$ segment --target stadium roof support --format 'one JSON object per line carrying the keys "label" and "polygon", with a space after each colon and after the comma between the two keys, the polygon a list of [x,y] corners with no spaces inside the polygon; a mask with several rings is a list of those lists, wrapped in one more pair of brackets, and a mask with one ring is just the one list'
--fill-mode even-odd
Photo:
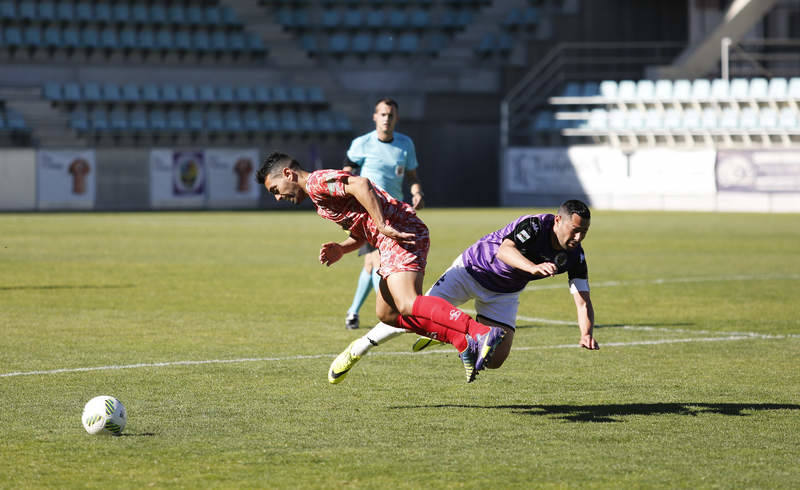
{"label": "stadium roof support", "polygon": [[729,38],[733,43],[737,43],[750,31],[754,24],[764,16],[776,4],[778,0],[734,0],[729,7],[720,23],[706,38],[699,42],[689,46],[679,55],[671,66],[661,67],[658,71],[658,78],[698,78],[706,76],[710,72],[716,72],[716,68],[721,58],[721,43],[724,38]]}

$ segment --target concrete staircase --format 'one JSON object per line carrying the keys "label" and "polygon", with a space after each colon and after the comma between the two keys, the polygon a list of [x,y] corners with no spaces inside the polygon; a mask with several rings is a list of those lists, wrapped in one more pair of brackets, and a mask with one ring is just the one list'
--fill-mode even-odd
{"label": "concrete staircase", "polygon": [[88,144],[85,139],[76,135],[68,126],[68,115],[51,106],[50,102],[42,98],[40,88],[24,87],[2,87],[0,91],[0,99],[4,100],[7,107],[19,113],[24,119],[28,127],[32,129],[31,143],[36,146],[55,148],[60,147],[84,147]]}

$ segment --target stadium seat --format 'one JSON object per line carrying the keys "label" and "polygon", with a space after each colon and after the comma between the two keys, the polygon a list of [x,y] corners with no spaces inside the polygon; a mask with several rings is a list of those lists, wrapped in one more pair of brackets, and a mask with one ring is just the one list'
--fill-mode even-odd
{"label": "stadium seat", "polygon": [[90,128],[95,131],[105,131],[109,129],[109,123],[108,116],[105,109],[99,107],[92,110],[90,114]]}
{"label": "stadium seat", "polygon": [[663,127],[668,130],[686,129],[690,130],[699,127],[699,113],[693,109],[689,109],[682,114],[680,110],[673,108],[671,108],[664,111],[662,122]]}
{"label": "stadium seat", "polygon": [[644,116],[644,128],[651,131],[657,131],[663,129],[663,121],[662,116],[663,112],[658,109],[648,109]]}
{"label": "stadium seat", "polygon": [[290,100],[289,90],[285,87],[281,86],[277,86],[272,88],[271,93],[273,103],[282,104],[289,104]]}
{"label": "stadium seat", "polygon": [[152,109],[148,113],[148,129],[155,131],[163,131],[167,129],[167,119],[163,109],[157,107]]}
{"label": "stadium seat", "polygon": [[745,97],[755,100],[764,100],[768,98],[769,88],[769,83],[766,78],[757,77],[750,80],[749,83],[749,89]]}
{"label": "stadium seat", "polygon": [[211,109],[206,112],[205,123],[206,129],[212,132],[220,132],[224,130],[224,123],[221,112],[217,109]]}
{"label": "stadium seat", "polygon": [[636,82],[629,80],[623,80],[618,82],[616,98],[620,100],[627,101],[633,101],[636,97]]}
{"label": "stadium seat", "polygon": [[655,82],[653,96],[654,99],[663,103],[667,102],[671,100],[673,96],[673,84],[671,80],[664,79],[660,79]]}
{"label": "stadium seat", "polygon": [[20,20],[29,22],[37,18],[37,11],[36,4],[31,1],[23,0],[18,3],[17,8],[17,18]]}
{"label": "stadium seat", "polygon": [[206,53],[210,51],[210,40],[208,34],[202,30],[198,30],[192,33],[192,45],[194,50],[200,53]]}
{"label": "stadium seat", "polygon": [[595,97],[600,95],[599,83],[594,81],[588,81],[583,84],[583,87],[580,95],[583,97]]}
{"label": "stadium seat", "polygon": [[298,128],[300,132],[307,133],[312,133],[317,131],[316,119],[313,114],[309,111],[301,111],[298,116]]}
{"label": "stadium seat", "polygon": [[12,0],[3,0],[0,4],[0,21],[17,21],[17,8],[15,2]]}
{"label": "stadium seat", "polygon": [[180,99],[178,87],[175,84],[169,83],[161,85],[161,103],[172,104],[178,103]]}
{"label": "stadium seat", "polygon": [[244,130],[251,132],[256,132],[261,130],[261,121],[260,117],[258,113],[255,109],[249,108],[244,111],[242,115],[242,126]]}
{"label": "stadium seat", "polygon": [[338,113],[334,113],[334,122],[337,132],[342,133],[348,133],[352,132],[352,126],[348,118],[344,114]]}
{"label": "stadium seat", "polygon": [[87,27],[80,31],[81,39],[81,46],[88,50],[92,50],[97,49],[100,45],[100,37],[99,33],[96,28],[91,27]]}
{"label": "stadium seat", "polygon": [[[747,100],[750,96],[750,87],[751,81],[747,79],[741,78],[734,78],[730,83],[729,97],[733,99],[738,101],[742,101]],[[761,79],[765,82],[763,87],[766,88],[766,79]]]}
{"label": "stadium seat", "polygon": [[271,93],[268,87],[259,85],[253,88],[253,94],[255,102],[262,104],[267,104],[272,102],[272,98]]}
{"label": "stadium seat", "polygon": [[72,82],[68,82],[63,85],[63,100],[69,102],[80,102],[82,99],[81,89],[79,84]]}
{"label": "stadium seat", "polygon": [[[167,13],[167,20],[170,24],[178,26],[183,26],[189,24],[193,23],[187,19],[187,12],[182,5],[178,4],[173,4],[168,7]],[[202,13],[200,12],[199,20],[202,20]]]}
{"label": "stadium seat", "polygon": [[155,49],[162,51],[168,51],[172,49],[174,42],[172,32],[172,30],[168,28],[160,28],[155,34]]}
{"label": "stadium seat", "polygon": [[639,80],[636,84],[636,98],[641,101],[651,102],[655,97],[655,85],[653,81],[645,79],[643,80]]}
{"label": "stadium seat", "polygon": [[27,124],[22,115],[15,111],[11,109],[7,108],[5,112],[5,124],[7,128],[13,131],[25,131],[29,130]]}
{"label": "stadium seat", "polygon": [[367,13],[365,21],[366,26],[371,29],[380,29],[386,22],[385,15],[383,10],[372,10]]}
{"label": "stadium seat", "polygon": [[102,99],[112,104],[120,102],[122,100],[120,88],[117,84],[113,83],[104,83],[101,88]]}
{"label": "stadium seat", "polygon": [[325,10],[322,14],[320,24],[323,29],[330,30],[334,30],[338,28],[341,24],[341,16],[338,10]]}
{"label": "stadium seat", "polygon": [[157,103],[161,101],[161,96],[159,86],[153,83],[147,83],[142,85],[141,90],[141,101],[148,103]]}
{"label": "stadium seat", "polygon": [[349,51],[350,41],[348,36],[344,34],[338,33],[329,36],[328,41],[328,52],[335,55],[343,55]]}
{"label": "stadium seat", "polygon": [[43,34],[43,38],[42,45],[47,48],[54,49],[62,47],[63,43],[61,36],[61,32],[59,28],[55,26],[49,26],[44,29]]}
{"label": "stadium seat", "polygon": [[225,104],[230,104],[235,101],[234,90],[230,85],[221,85],[216,88],[216,100]]}
{"label": "stadium seat", "polygon": [[409,33],[404,33],[399,37],[396,49],[401,54],[408,55],[412,55],[416,54],[419,50],[419,36],[415,33],[407,32]]}
{"label": "stadium seat", "polygon": [[228,46],[228,51],[236,55],[240,54],[248,50],[247,41],[246,37],[243,33],[239,32],[232,32],[228,34],[227,44]]}
{"label": "stadium seat", "polygon": [[131,16],[130,7],[128,3],[121,2],[113,4],[112,15],[112,20],[115,22],[123,25],[131,21]]}
{"label": "stadium seat", "polygon": [[354,36],[352,40],[351,51],[356,54],[360,55],[364,55],[368,54],[371,50],[373,45],[373,38],[371,34],[363,32],[359,32]]}
{"label": "stadium seat", "polygon": [[316,114],[316,125],[319,132],[326,134],[331,134],[337,131],[334,122],[334,120],[330,112],[326,111],[321,111]]}
{"label": "stadium seat", "polygon": [[220,30],[216,30],[211,34],[210,41],[210,48],[212,52],[219,54],[225,53],[228,49],[227,36],[225,32]]}
{"label": "stadium seat", "polygon": [[552,112],[544,110],[536,113],[536,114],[533,120],[532,127],[533,131],[538,132],[551,132],[554,128],[554,117]]}
{"label": "stadium seat", "polygon": [[305,88],[301,86],[293,86],[288,89],[288,93],[289,101],[295,104],[304,104],[308,102],[307,95]]}
{"label": "stadium seat", "polygon": [[144,109],[140,108],[136,108],[129,113],[128,118],[128,127],[133,130],[138,131],[144,131],[149,127],[147,119],[147,115]]}
{"label": "stadium seat", "polygon": [[746,107],[742,109],[738,119],[738,126],[743,129],[754,129],[760,127],[760,116],[758,111],[750,107]]}
{"label": "stadium seat", "polygon": [[112,4],[104,2],[98,2],[94,4],[94,21],[102,25],[109,24],[113,21],[113,15]]}
{"label": "stadium seat", "polygon": [[197,99],[199,102],[208,103],[210,104],[216,102],[216,93],[213,85],[208,84],[204,84],[198,87],[198,95]]}
{"label": "stadium seat", "polygon": [[779,115],[778,126],[783,129],[798,132],[798,115],[793,109],[789,107],[785,107],[780,111]]}
{"label": "stadium seat", "polygon": [[117,107],[113,109],[109,112],[109,129],[116,131],[122,131],[127,130],[129,126],[129,122],[126,114],[122,109]]}
{"label": "stadium seat", "polygon": [[100,32],[99,47],[108,50],[113,50],[119,47],[116,31],[115,29],[109,27],[105,27]]}
{"label": "stadium seat", "polygon": [[183,30],[179,30],[174,33],[174,44],[173,48],[183,53],[188,52],[193,50],[193,46],[190,32]]}
{"label": "stadium seat", "polygon": [[617,98],[617,82],[613,80],[605,80],[600,83],[599,88],[600,96],[606,99],[612,100]]}
{"label": "stadium seat", "polygon": [[343,18],[343,26],[349,29],[359,29],[364,27],[364,22],[362,12],[359,10],[350,9],[345,12]]}
{"label": "stadium seat", "polygon": [[285,109],[280,112],[280,127],[282,131],[289,133],[296,133],[300,131],[297,115],[294,110]]}
{"label": "stadium seat", "polygon": [[172,108],[167,112],[166,119],[167,119],[166,126],[168,130],[180,132],[186,130],[187,128],[186,118],[183,110],[179,108]]}
{"label": "stadium seat", "polygon": [[272,110],[266,110],[261,113],[261,126],[263,130],[270,132],[278,132],[280,129],[280,121],[278,116],[276,112]]}
{"label": "stadium seat", "polygon": [[710,99],[711,89],[711,82],[706,79],[697,79],[692,82],[691,97],[693,100],[700,101],[704,101]]}
{"label": "stadium seat", "polygon": [[69,118],[69,125],[74,129],[80,132],[88,131],[89,127],[89,120],[85,110],[81,109],[76,109],[70,113]]}
{"label": "stadium seat", "polygon": [[164,6],[159,4],[151,4],[150,7],[149,18],[151,23],[159,26],[168,24],[167,12]]}
{"label": "stadium seat", "polygon": [[148,9],[145,4],[139,4],[135,3],[131,5],[129,22],[131,21],[137,24],[142,25],[146,25],[150,23],[150,18]]}
{"label": "stadium seat", "polygon": [[788,82],[786,78],[778,77],[769,80],[768,89],[768,97],[773,100],[784,100],[788,93]]}
{"label": "stadium seat", "polygon": [[244,128],[241,119],[241,115],[237,109],[229,109],[223,114],[224,130],[231,132],[241,132]]}
{"label": "stadium seat", "polygon": [[730,88],[730,83],[728,80],[720,79],[714,79],[711,83],[710,98],[714,100],[726,100],[731,97]]}
{"label": "stadium seat", "polygon": [[327,103],[323,92],[320,87],[313,86],[306,89],[307,102],[312,104],[316,104],[318,105]]}
{"label": "stadium seat", "polygon": [[764,108],[759,111],[759,119],[758,126],[765,130],[773,130],[778,127],[778,112],[771,108]]}
{"label": "stadium seat", "polygon": [[179,97],[180,101],[186,104],[195,104],[198,100],[197,92],[195,86],[191,84],[182,84],[179,88]]}
{"label": "stadium seat", "polygon": [[58,102],[62,100],[62,89],[61,85],[57,82],[46,82],[43,87],[42,93],[45,98],[53,102]]}
{"label": "stadium seat", "polygon": [[69,49],[77,49],[83,46],[82,45],[81,36],[79,32],[76,28],[69,27],[62,30],[62,40],[63,46]]}
{"label": "stadium seat", "polygon": [[214,6],[206,6],[203,13],[205,24],[209,26],[215,26],[220,25],[222,20],[220,12],[218,8]]}
{"label": "stadium seat", "polygon": [[722,112],[718,119],[718,124],[721,129],[731,130],[739,128],[739,113],[736,109],[732,108],[725,108]]}
{"label": "stadium seat", "polygon": [[237,102],[241,104],[251,104],[255,100],[252,88],[248,86],[240,86],[235,88],[234,99]]}
{"label": "stadium seat", "polygon": [[94,10],[92,4],[88,2],[82,1],[75,5],[75,19],[82,23],[95,22],[96,20]]}
{"label": "stadium seat", "polygon": [[154,32],[148,28],[144,28],[139,31],[137,38],[137,47],[141,50],[148,51],[152,51],[156,49],[156,41]]}
{"label": "stadium seat", "polygon": [[707,108],[702,111],[700,124],[703,129],[712,130],[718,128],[718,119],[717,112],[713,109]]}
{"label": "stadium seat", "polygon": [[673,82],[673,89],[672,96],[674,100],[681,101],[688,101],[691,99],[692,91],[692,82],[688,80],[684,79],[680,79]]}
{"label": "stadium seat", "polygon": [[56,5],[56,17],[59,21],[67,23],[72,22],[75,18],[75,14],[73,4],[69,2],[59,1]]}
{"label": "stadium seat", "polygon": [[127,83],[122,86],[122,90],[121,97],[123,101],[130,103],[136,103],[141,101],[141,94],[140,89],[138,85],[134,83]]}
{"label": "stadium seat", "polygon": [[[185,20],[187,24],[194,27],[201,26],[205,25],[205,21],[203,9],[200,6],[192,4],[187,6],[184,12],[185,16]],[[180,15],[173,12],[172,8],[174,8],[177,6],[173,6],[170,10],[170,17],[172,18],[173,15]]]}
{"label": "stadium seat", "polygon": [[398,10],[396,9],[389,12],[388,23],[391,28],[396,29],[404,29],[409,26],[408,15],[402,10]]}
{"label": "stadium seat", "polygon": [[2,40],[6,46],[13,48],[20,48],[23,44],[23,39],[22,32],[18,27],[14,26],[10,26],[5,28],[2,32],[3,37]]}
{"label": "stadium seat", "polygon": [[83,85],[83,100],[87,102],[99,102],[102,98],[100,86],[97,82],[88,82]]}
{"label": "stadium seat", "polygon": [[793,77],[788,81],[787,96],[790,98],[796,100],[800,100],[800,77]]}
{"label": "stadium seat", "polygon": [[186,115],[186,129],[193,132],[201,132],[204,128],[204,120],[205,118],[203,112],[198,108],[191,108]]}
{"label": "stadium seat", "polygon": [[118,41],[119,43],[119,47],[125,50],[130,50],[137,49],[139,45],[137,35],[134,29],[130,28],[124,28],[119,31]]}
{"label": "stadium seat", "polygon": [[427,28],[431,25],[430,17],[427,11],[419,9],[416,9],[410,13],[409,20],[409,24],[411,28],[418,30],[422,30]]}

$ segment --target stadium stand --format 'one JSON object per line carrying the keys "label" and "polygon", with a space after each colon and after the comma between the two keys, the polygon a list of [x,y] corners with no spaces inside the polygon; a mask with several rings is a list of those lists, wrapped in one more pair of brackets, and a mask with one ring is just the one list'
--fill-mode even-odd
{"label": "stadium stand", "polygon": [[[532,122],[532,132],[545,134],[556,132],[568,137],[580,137],[589,142],[633,147],[662,145],[671,147],[700,145],[722,147],[739,146],[789,146],[800,143],[800,128],[796,125],[800,116],[800,78],[755,78],[680,80],[607,80],[583,85],[579,82],[566,82],[561,95],[548,99],[556,111],[540,112]],[[552,134],[538,140],[552,138]]]}

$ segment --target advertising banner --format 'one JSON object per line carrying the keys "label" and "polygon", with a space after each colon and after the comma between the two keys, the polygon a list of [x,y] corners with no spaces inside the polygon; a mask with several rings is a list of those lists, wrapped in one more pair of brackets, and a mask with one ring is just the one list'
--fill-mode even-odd
{"label": "advertising banner", "polygon": [[35,150],[27,148],[23,149],[5,148],[0,150],[0,210],[36,210],[36,175],[37,155]]}
{"label": "advertising banner", "polygon": [[208,171],[208,203],[210,207],[257,207],[261,190],[254,178],[259,163],[259,153],[257,149],[210,149],[205,151],[205,160]]}
{"label": "advertising banner", "polygon": [[800,152],[783,150],[720,150],[717,155],[716,166],[716,181],[718,190],[722,192],[787,192],[796,193],[800,192]]}
{"label": "advertising banner", "polygon": [[712,149],[702,150],[677,150],[661,148],[637,150],[630,155],[630,165],[629,178],[626,191],[631,194],[689,195],[713,195],[715,191],[714,166],[716,151]]}
{"label": "advertising banner", "polygon": [[152,208],[171,207],[203,207],[206,201],[207,181],[208,179],[203,150],[187,150],[153,149],[150,153],[150,199]]}
{"label": "advertising banner", "polygon": [[92,209],[95,203],[96,189],[96,166],[94,150],[39,150],[37,154],[37,200],[39,209]]}

